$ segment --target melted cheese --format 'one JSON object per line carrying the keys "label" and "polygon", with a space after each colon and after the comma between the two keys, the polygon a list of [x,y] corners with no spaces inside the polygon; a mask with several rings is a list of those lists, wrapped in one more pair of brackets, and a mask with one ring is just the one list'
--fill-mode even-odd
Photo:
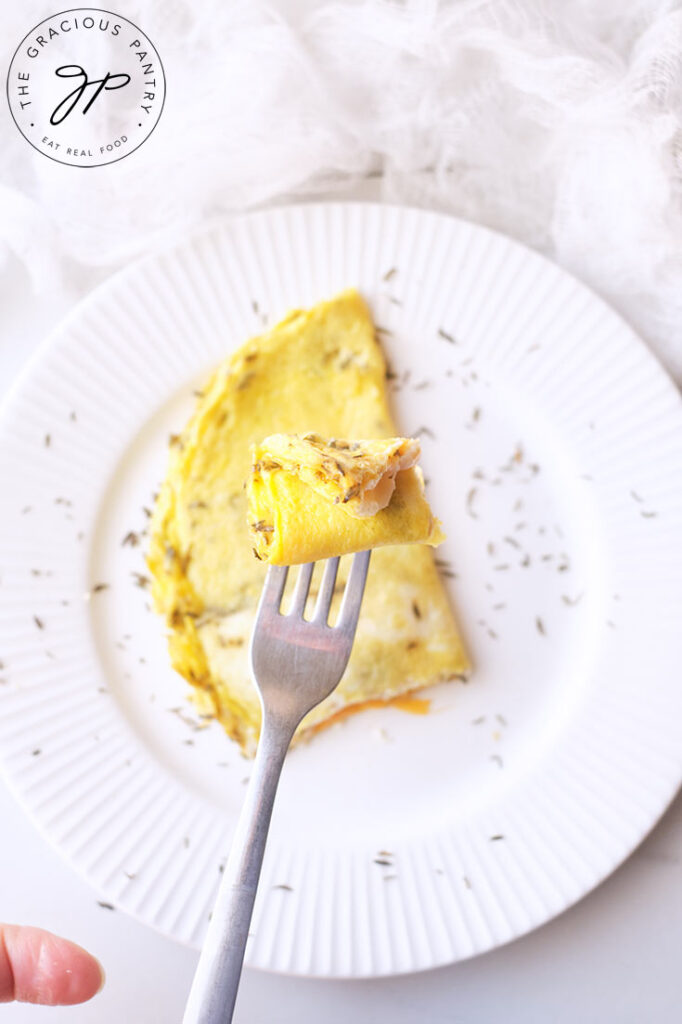
{"label": "melted cheese", "polygon": [[297,476],[314,491],[334,504],[343,504],[346,514],[359,517],[372,516],[388,505],[394,490],[396,473],[416,465],[420,452],[419,440],[399,438],[351,441],[336,439],[326,440],[312,433],[303,436],[280,434],[272,435],[253,448],[253,472],[255,477],[278,469]]}

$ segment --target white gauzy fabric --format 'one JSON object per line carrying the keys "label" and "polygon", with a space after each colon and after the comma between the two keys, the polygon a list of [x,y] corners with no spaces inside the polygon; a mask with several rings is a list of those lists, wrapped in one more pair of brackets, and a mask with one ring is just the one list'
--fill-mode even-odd
{"label": "white gauzy fabric", "polygon": [[[550,255],[600,292],[633,323],[682,383],[682,3],[665,0],[413,0],[312,4],[301,18],[268,7],[239,0],[120,0],[115,9],[147,31],[163,58],[167,80],[166,107],[155,133],[137,152],[119,162],[89,171],[62,166],[33,151],[12,125],[6,103],[1,105],[3,145],[0,150],[0,239],[26,263],[38,290],[66,287],[74,267],[113,267],[208,217],[289,197],[340,191],[368,173],[381,172],[381,194],[387,199],[445,210],[499,229]],[[4,7],[0,45],[7,68],[15,46],[32,25],[60,8],[40,0]]]}

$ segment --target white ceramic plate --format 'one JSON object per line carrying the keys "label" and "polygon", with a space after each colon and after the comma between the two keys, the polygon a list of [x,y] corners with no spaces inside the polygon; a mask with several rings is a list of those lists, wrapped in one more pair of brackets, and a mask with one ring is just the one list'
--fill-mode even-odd
{"label": "white ceramic plate", "polygon": [[197,388],[224,354],[287,311],[356,284],[370,301],[392,369],[395,411],[402,433],[421,433],[430,499],[447,532],[448,585],[476,665],[470,685],[449,684],[432,691],[432,712],[422,718],[389,708],[356,715],[291,754],[284,771],[247,956],[249,965],[315,976],[373,976],[433,967],[490,949],[546,921],[584,895],[620,863],[650,829],[676,791],[682,770],[682,689],[679,684],[679,624],[682,605],[682,412],[678,393],[644,346],[612,312],[574,280],[534,254],[486,230],[436,214],[381,206],[326,204],[272,210],[223,225],[120,273],[81,304],[44,346],[3,407],[1,432],[0,743],[8,779],[47,836],[115,904],[181,941],[199,946],[250,768],[218,726],[199,727],[185,699],[186,684],[169,669],[162,629],[134,575],[143,572],[145,512],[164,469],[168,434],[182,427]]}

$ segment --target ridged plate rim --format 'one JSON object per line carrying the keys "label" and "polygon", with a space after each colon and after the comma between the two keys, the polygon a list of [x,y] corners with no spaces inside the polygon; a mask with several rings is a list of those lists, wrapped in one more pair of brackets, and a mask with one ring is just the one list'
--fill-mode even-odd
{"label": "ridged plate rim", "polygon": [[[619,691],[606,681],[590,706],[592,720],[547,756],[547,774],[541,779],[530,777],[522,794],[513,793],[489,820],[432,836],[415,836],[402,852],[404,875],[397,898],[371,895],[365,953],[358,959],[348,950],[358,934],[358,906],[330,933],[333,897],[322,895],[307,913],[308,933],[291,931],[296,923],[285,908],[269,920],[246,956],[252,966],[310,976],[371,977],[435,967],[494,948],[549,920],[585,895],[619,865],[647,834],[676,793],[682,776],[682,700],[663,671],[656,680],[662,691],[644,695],[634,681]],[[81,301],[40,348],[8,393],[0,413],[0,464],[14,443],[23,446],[11,423],[57,349],[69,344],[75,353],[88,342],[78,332],[117,295],[140,304],[139,281],[172,284],[170,271],[182,277],[185,262],[201,272],[203,244],[237,245],[252,253],[256,277],[260,258],[268,265],[262,239],[290,236],[303,251],[320,255],[323,239],[351,247],[369,239],[377,247],[392,234],[416,248],[430,237],[454,246],[464,238],[480,261],[480,274],[495,273],[489,292],[521,318],[528,299],[515,293],[517,281],[527,276],[533,287],[560,293],[567,326],[587,325],[603,343],[599,357],[582,342],[581,354],[596,364],[588,370],[577,361],[571,369],[598,396],[602,377],[613,390],[616,411],[660,443],[656,465],[647,467],[663,496],[641,542],[629,521],[609,542],[643,563],[619,568],[626,576],[638,569],[654,595],[661,562],[646,575],[646,559],[657,552],[668,553],[659,599],[642,625],[663,652],[672,649],[682,592],[682,482],[674,476],[682,462],[682,406],[676,389],[647,347],[598,297],[553,264],[501,235],[442,214],[372,203],[312,203],[249,214],[210,226],[166,250],[146,257],[110,278]],[[29,793],[44,770],[39,759],[25,765],[17,759],[12,730],[32,721],[21,701],[12,709],[13,687],[0,688],[0,708],[9,712],[0,728],[0,742],[5,778],[45,835],[81,871],[84,861],[70,832],[67,840]],[[560,338],[552,355],[538,357],[532,370],[516,370],[514,341],[499,357],[512,379],[517,371],[530,388],[563,394],[557,357],[573,350]],[[462,865],[476,863],[491,889],[488,896],[452,890],[443,904],[425,868],[435,857],[461,874]],[[119,892],[110,892],[119,907],[182,941],[197,941],[184,928],[168,926],[164,908],[135,904]],[[207,806],[188,798],[183,811],[216,851],[225,843],[225,826]],[[139,742],[130,738],[131,757],[139,758],[150,793],[173,794],[175,784],[139,750]],[[329,871],[348,895],[364,869],[358,861],[340,865],[328,851],[316,870]],[[570,820],[566,836],[574,846],[548,869],[539,852],[547,849],[547,836]],[[597,502],[617,524],[627,515],[628,502],[608,486]],[[494,834],[509,821],[527,838],[513,850],[480,839]],[[3,650],[13,642],[11,604],[1,602],[0,635]],[[6,509],[0,516],[3,566],[9,554],[4,540],[17,528]],[[583,828],[600,822],[614,829],[595,848]],[[402,948],[387,941],[375,950],[376,934],[393,928],[406,936]],[[210,897],[198,877],[185,899],[203,906]],[[449,249],[439,249],[442,265],[430,283],[434,289],[447,273]],[[86,871],[89,880],[106,894],[106,872]],[[652,417],[643,401],[626,405],[627,395],[641,395],[658,406]],[[628,767],[628,742],[634,743],[638,760],[635,776]],[[541,825],[527,812],[531,804],[543,808]],[[275,935],[280,927],[292,944],[284,950]],[[84,637],[83,663],[92,657],[91,639]],[[128,742],[116,723],[111,743]],[[494,342],[482,331],[480,345],[494,352]],[[608,353],[617,354],[623,370],[608,364]],[[318,277],[309,287],[323,299]],[[603,731],[607,715],[616,731]],[[30,564],[31,549],[19,556]],[[496,295],[502,281],[510,291]],[[309,952],[319,942],[324,953]],[[528,878],[535,872],[537,893]],[[305,854],[313,863],[319,850]]]}

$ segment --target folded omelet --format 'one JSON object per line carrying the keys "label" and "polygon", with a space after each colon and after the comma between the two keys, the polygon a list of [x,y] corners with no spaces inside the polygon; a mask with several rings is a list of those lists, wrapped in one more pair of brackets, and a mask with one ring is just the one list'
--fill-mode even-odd
{"label": "folded omelet", "polygon": [[256,557],[275,565],[293,565],[389,545],[419,543],[437,546],[444,538],[440,525],[431,513],[424,491],[423,475],[416,463],[420,453],[419,441],[413,439],[397,438],[377,440],[325,440],[315,433],[302,436],[277,434],[252,447],[253,464],[247,487],[249,529]]}
{"label": "folded omelet", "polygon": [[[273,434],[366,439],[382,445],[397,434],[389,412],[385,386],[386,365],[366,306],[357,292],[350,290],[309,310],[295,310],[271,330],[246,342],[220,365],[206,385],[183,432],[172,439],[167,474],[159,493],[152,516],[148,557],[154,605],[168,622],[170,655],[174,668],[192,684],[194,699],[202,712],[215,715],[248,756],[254,754],[260,728],[260,705],[249,667],[248,646],[266,567],[255,557],[247,523],[246,483],[252,470],[251,448]],[[312,732],[352,708],[391,700],[437,682],[467,676],[470,665],[428,546],[416,544],[380,548],[374,552],[351,658],[339,687],[303,720],[295,738]],[[338,604],[349,570],[342,559],[334,602]]]}

